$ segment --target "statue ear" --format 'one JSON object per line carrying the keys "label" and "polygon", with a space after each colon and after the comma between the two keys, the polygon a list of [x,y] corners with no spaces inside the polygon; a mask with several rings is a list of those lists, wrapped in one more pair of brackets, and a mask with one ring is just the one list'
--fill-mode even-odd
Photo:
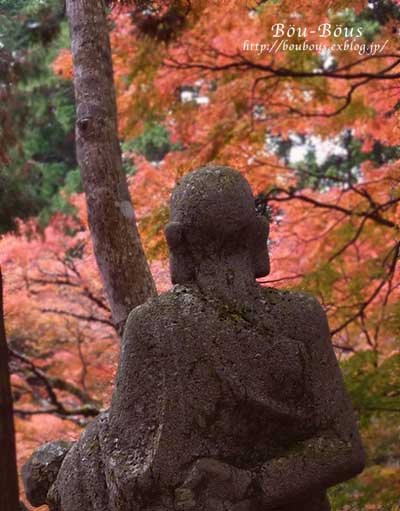
{"label": "statue ear", "polygon": [[178,222],[171,222],[167,224],[165,230],[165,234],[167,241],[169,247],[171,251],[178,251],[182,247],[184,235],[183,228],[182,224]]}
{"label": "statue ear", "polygon": [[171,279],[173,284],[181,284],[194,280],[194,264],[186,243],[183,225],[178,222],[170,222],[165,229],[165,234],[170,252],[170,265]]}
{"label": "statue ear", "polygon": [[267,243],[269,234],[269,222],[264,216],[257,216],[253,224],[250,235],[250,242],[252,257],[253,258],[254,272],[256,278],[260,278],[269,274],[270,270],[269,256]]}
{"label": "statue ear", "polygon": [[262,237],[263,239],[266,235],[267,240],[269,235],[270,230],[270,226],[269,222],[265,216],[257,216],[256,218],[257,226],[257,230],[260,234],[261,239]]}

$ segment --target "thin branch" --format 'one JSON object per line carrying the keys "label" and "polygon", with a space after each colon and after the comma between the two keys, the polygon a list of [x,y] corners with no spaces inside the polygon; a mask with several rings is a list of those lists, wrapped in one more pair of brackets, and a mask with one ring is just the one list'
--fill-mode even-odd
{"label": "thin branch", "polygon": [[335,329],[331,331],[331,335],[333,336],[342,330],[348,325],[363,315],[365,310],[369,306],[379,293],[386,284],[390,278],[394,273],[396,268],[399,256],[400,250],[400,242],[397,242],[395,246],[390,250],[388,255],[390,256],[393,251],[393,258],[389,270],[387,274],[376,288],[372,293],[368,299],[361,303],[361,306],[358,311],[345,321],[345,322]]}
{"label": "thin branch", "polygon": [[355,243],[361,234],[365,224],[367,220],[367,217],[364,217],[359,226],[356,232],[353,237],[328,259],[329,264],[331,262],[342,254],[354,243]]}
{"label": "thin branch", "polygon": [[62,413],[65,411],[64,406],[60,403],[48,378],[46,374],[40,369],[28,358],[24,355],[18,352],[13,349],[9,348],[9,352],[11,356],[21,361],[27,365],[32,372],[34,374],[41,380],[45,388],[50,401],[59,412]]}
{"label": "thin branch", "polygon": [[[52,377],[47,375],[39,368],[26,356],[9,347],[9,352],[11,356],[27,365],[30,370],[43,384],[46,390],[50,402],[53,406],[50,410],[54,413],[65,416],[76,415],[94,415],[94,410],[97,410],[97,415],[100,411],[93,405],[94,401],[89,397],[87,393],[70,383],[65,381],[58,377]],[[82,402],[86,404],[82,407],[72,410],[66,409],[64,405],[59,400],[54,390],[56,388],[65,391],[79,398]],[[77,412],[77,410],[81,410],[83,412]]]}
{"label": "thin branch", "polygon": [[354,353],[355,351],[356,350],[352,347],[339,345],[334,343],[332,343],[332,345],[334,348],[344,352],[350,352]]}
{"label": "thin branch", "polygon": [[298,274],[298,275],[283,277],[277,279],[273,279],[265,280],[257,279],[257,281],[261,284],[267,284],[274,283],[291,280],[294,280],[305,277],[304,276],[304,274]]}
{"label": "thin branch", "polygon": [[362,407],[362,409],[369,411],[386,412],[400,413],[400,408],[395,408],[377,407]]}
{"label": "thin branch", "polygon": [[56,415],[62,418],[67,418],[80,415],[84,417],[96,417],[101,411],[94,407],[86,406],[81,407],[73,409],[65,409],[61,410],[56,407],[45,409],[32,410],[26,409],[28,410],[22,409],[14,408],[14,413],[23,416],[28,416],[48,414]]}
{"label": "thin branch", "polygon": [[[356,211],[334,204],[325,203],[318,200],[302,194],[297,194],[295,189],[293,191],[280,188],[274,188],[267,193],[267,201],[286,202],[290,200],[299,200],[313,205],[318,208],[335,210],[343,213],[349,216],[353,216],[364,217],[375,221],[375,222],[390,228],[396,228],[397,224],[389,219],[382,217],[379,213],[380,210],[388,208],[395,204],[400,202],[400,198],[394,198],[385,203],[378,206],[373,211]],[[275,193],[286,194],[283,197],[275,196]]]}
{"label": "thin branch", "polygon": [[[335,71],[330,71],[321,69],[310,71],[298,71],[286,68],[275,68],[268,64],[257,63],[248,59],[242,54],[237,54],[238,61],[221,64],[198,62],[185,62],[179,61],[170,56],[164,63],[165,67],[170,67],[176,69],[193,69],[213,71],[224,71],[232,69],[245,70],[256,70],[269,72],[272,76],[288,78],[319,78],[323,77],[344,80],[362,79],[385,80],[391,80],[400,78],[400,73],[389,73],[400,64],[400,54],[388,54],[378,56],[381,58],[395,58],[395,61],[380,71],[375,73],[363,72],[348,73],[342,72],[348,70],[351,66],[340,68]],[[352,66],[356,66],[359,62],[355,62]]]}
{"label": "thin branch", "polygon": [[40,312],[62,315],[69,317],[71,317],[89,322],[96,322],[110,326],[115,329],[115,325],[111,320],[97,317],[93,315],[88,315],[80,314],[68,311],[50,308],[42,308]]}

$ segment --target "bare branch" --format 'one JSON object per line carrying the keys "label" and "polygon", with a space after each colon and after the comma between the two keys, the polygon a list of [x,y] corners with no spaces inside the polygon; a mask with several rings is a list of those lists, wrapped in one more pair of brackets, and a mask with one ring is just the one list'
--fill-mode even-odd
{"label": "bare branch", "polygon": [[[369,211],[355,211],[336,204],[325,203],[313,198],[300,193],[297,193],[296,190],[288,190],[281,188],[272,188],[267,195],[267,200],[271,202],[286,202],[290,200],[299,200],[313,205],[318,208],[335,210],[345,214],[348,216],[356,216],[369,219],[387,227],[394,228],[398,227],[396,223],[382,216],[378,211],[387,209],[395,204],[400,202],[400,198],[395,198],[390,200],[383,204],[381,204],[374,209]],[[283,196],[275,195],[275,193],[284,194]]]}
{"label": "bare branch", "polygon": [[400,249],[400,242],[397,242],[393,248],[389,251],[388,256],[390,256],[393,252],[393,256],[388,273],[381,281],[374,291],[372,293],[368,299],[361,303],[359,310],[338,327],[331,331],[331,335],[333,336],[342,330],[348,325],[357,319],[361,317],[366,309],[378,295],[381,290],[387,283],[395,271],[399,257]]}
{"label": "bare branch", "polygon": [[351,245],[355,243],[361,234],[363,230],[365,224],[367,220],[367,217],[364,217],[359,226],[356,232],[353,237],[328,259],[329,264],[331,262],[345,252]]}
{"label": "bare branch", "polygon": [[[94,402],[86,392],[80,389],[71,383],[63,380],[57,377],[53,377],[48,375],[34,364],[29,358],[13,349],[9,347],[9,352],[12,357],[27,365],[29,369],[43,384],[46,390],[49,400],[53,407],[42,413],[55,413],[59,415],[66,416],[76,415],[93,416],[98,414],[99,410],[94,406]],[[75,409],[66,409],[64,405],[59,400],[54,389],[57,389],[65,391],[79,398],[85,405],[82,407]],[[21,410],[18,412],[27,414],[33,415],[28,411]],[[40,411],[34,411],[35,413],[40,413]]]}
{"label": "bare branch", "polygon": [[14,408],[14,413],[23,416],[28,416],[48,414],[56,415],[62,418],[69,418],[75,416],[92,417],[96,417],[101,411],[94,407],[86,406],[81,407],[73,409],[65,409],[61,410],[57,407],[45,409],[39,409],[35,410],[31,409],[22,409]]}
{"label": "bare branch", "polygon": [[62,310],[50,308],[41,308],[41,312],[67,316],[67,317],[71,317],[85,321],[90,322],[96,322],[107,325],[115,329],[114,323],[110,320],[105,318],[101,318],[93,315],[88,315],[80,314],[69,311]]}

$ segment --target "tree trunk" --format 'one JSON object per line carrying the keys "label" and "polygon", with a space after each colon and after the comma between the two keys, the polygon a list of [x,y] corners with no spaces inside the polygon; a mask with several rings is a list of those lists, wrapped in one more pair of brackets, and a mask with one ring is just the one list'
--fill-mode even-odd
{"label": "tree trunk", "polygon": [[8,346],[6,340],[4,324],[2,285],[2,278],[0,269],[0,444],[1,448],[0,463],[0,510],[15,511],[19,511],[19,499],[16,457],[15,438],[13,416],[13,407],[8,364]]}
{"label": "tree trunk", "polygon": [[71,43],[74,66],[74,82],[77,113],[76,128],[76,140],[77,156],[87,201],[89,225],[95,254],[112,312],[113,321],[121,334],[129,312],[135,307],[145,301],[156,292],[155,287],[143,250],[137,228],[133,206],[128,190],[126,178],[123,172],[121,154],[118,137],[115,94],[108,24],[104,0],[67,0],[66,4],[71,37]]}

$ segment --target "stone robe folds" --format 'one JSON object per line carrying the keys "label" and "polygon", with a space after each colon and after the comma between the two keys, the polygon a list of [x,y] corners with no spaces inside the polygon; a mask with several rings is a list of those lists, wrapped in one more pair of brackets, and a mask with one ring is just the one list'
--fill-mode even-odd
{"label": "stone robe folds", "polygon": [[[252,483],[245,488],[233,487],[229,491],[211,479],[206,488],[198,488],[195,509],[248,509],[252,511],[273,509],[302,510],[301,503],[305,497],[304,509],[329,510],[324,491],[311,486],[306,496],[296,495],[297,504],[276,498],[271,506],[263,497],[262,483],[254,484],[268,462],[282,459],[306,448],[307,439],[323,435],[325,431],[345,449],[351,442],[355,428],[354,415],[344,389],[340,372],[330,341],[325,314],[314,299],[305,294],[284,292],[255,285],[252,305],[235,310],[201,293],[196,286],[176,285],[173,290],[135,309],[130,315],[122,344],[116,385],[109,413],[101,416],[89,426],[67,455],[49,495],[54,509],[65,511],[130,511],[190,509],[191,503],[176,503],[176,491],[183,484],[192,464],[202,458],[214,459],[252,474]],[[296,463],[293,476],[288,470],[287,478],[298,477]]]}

